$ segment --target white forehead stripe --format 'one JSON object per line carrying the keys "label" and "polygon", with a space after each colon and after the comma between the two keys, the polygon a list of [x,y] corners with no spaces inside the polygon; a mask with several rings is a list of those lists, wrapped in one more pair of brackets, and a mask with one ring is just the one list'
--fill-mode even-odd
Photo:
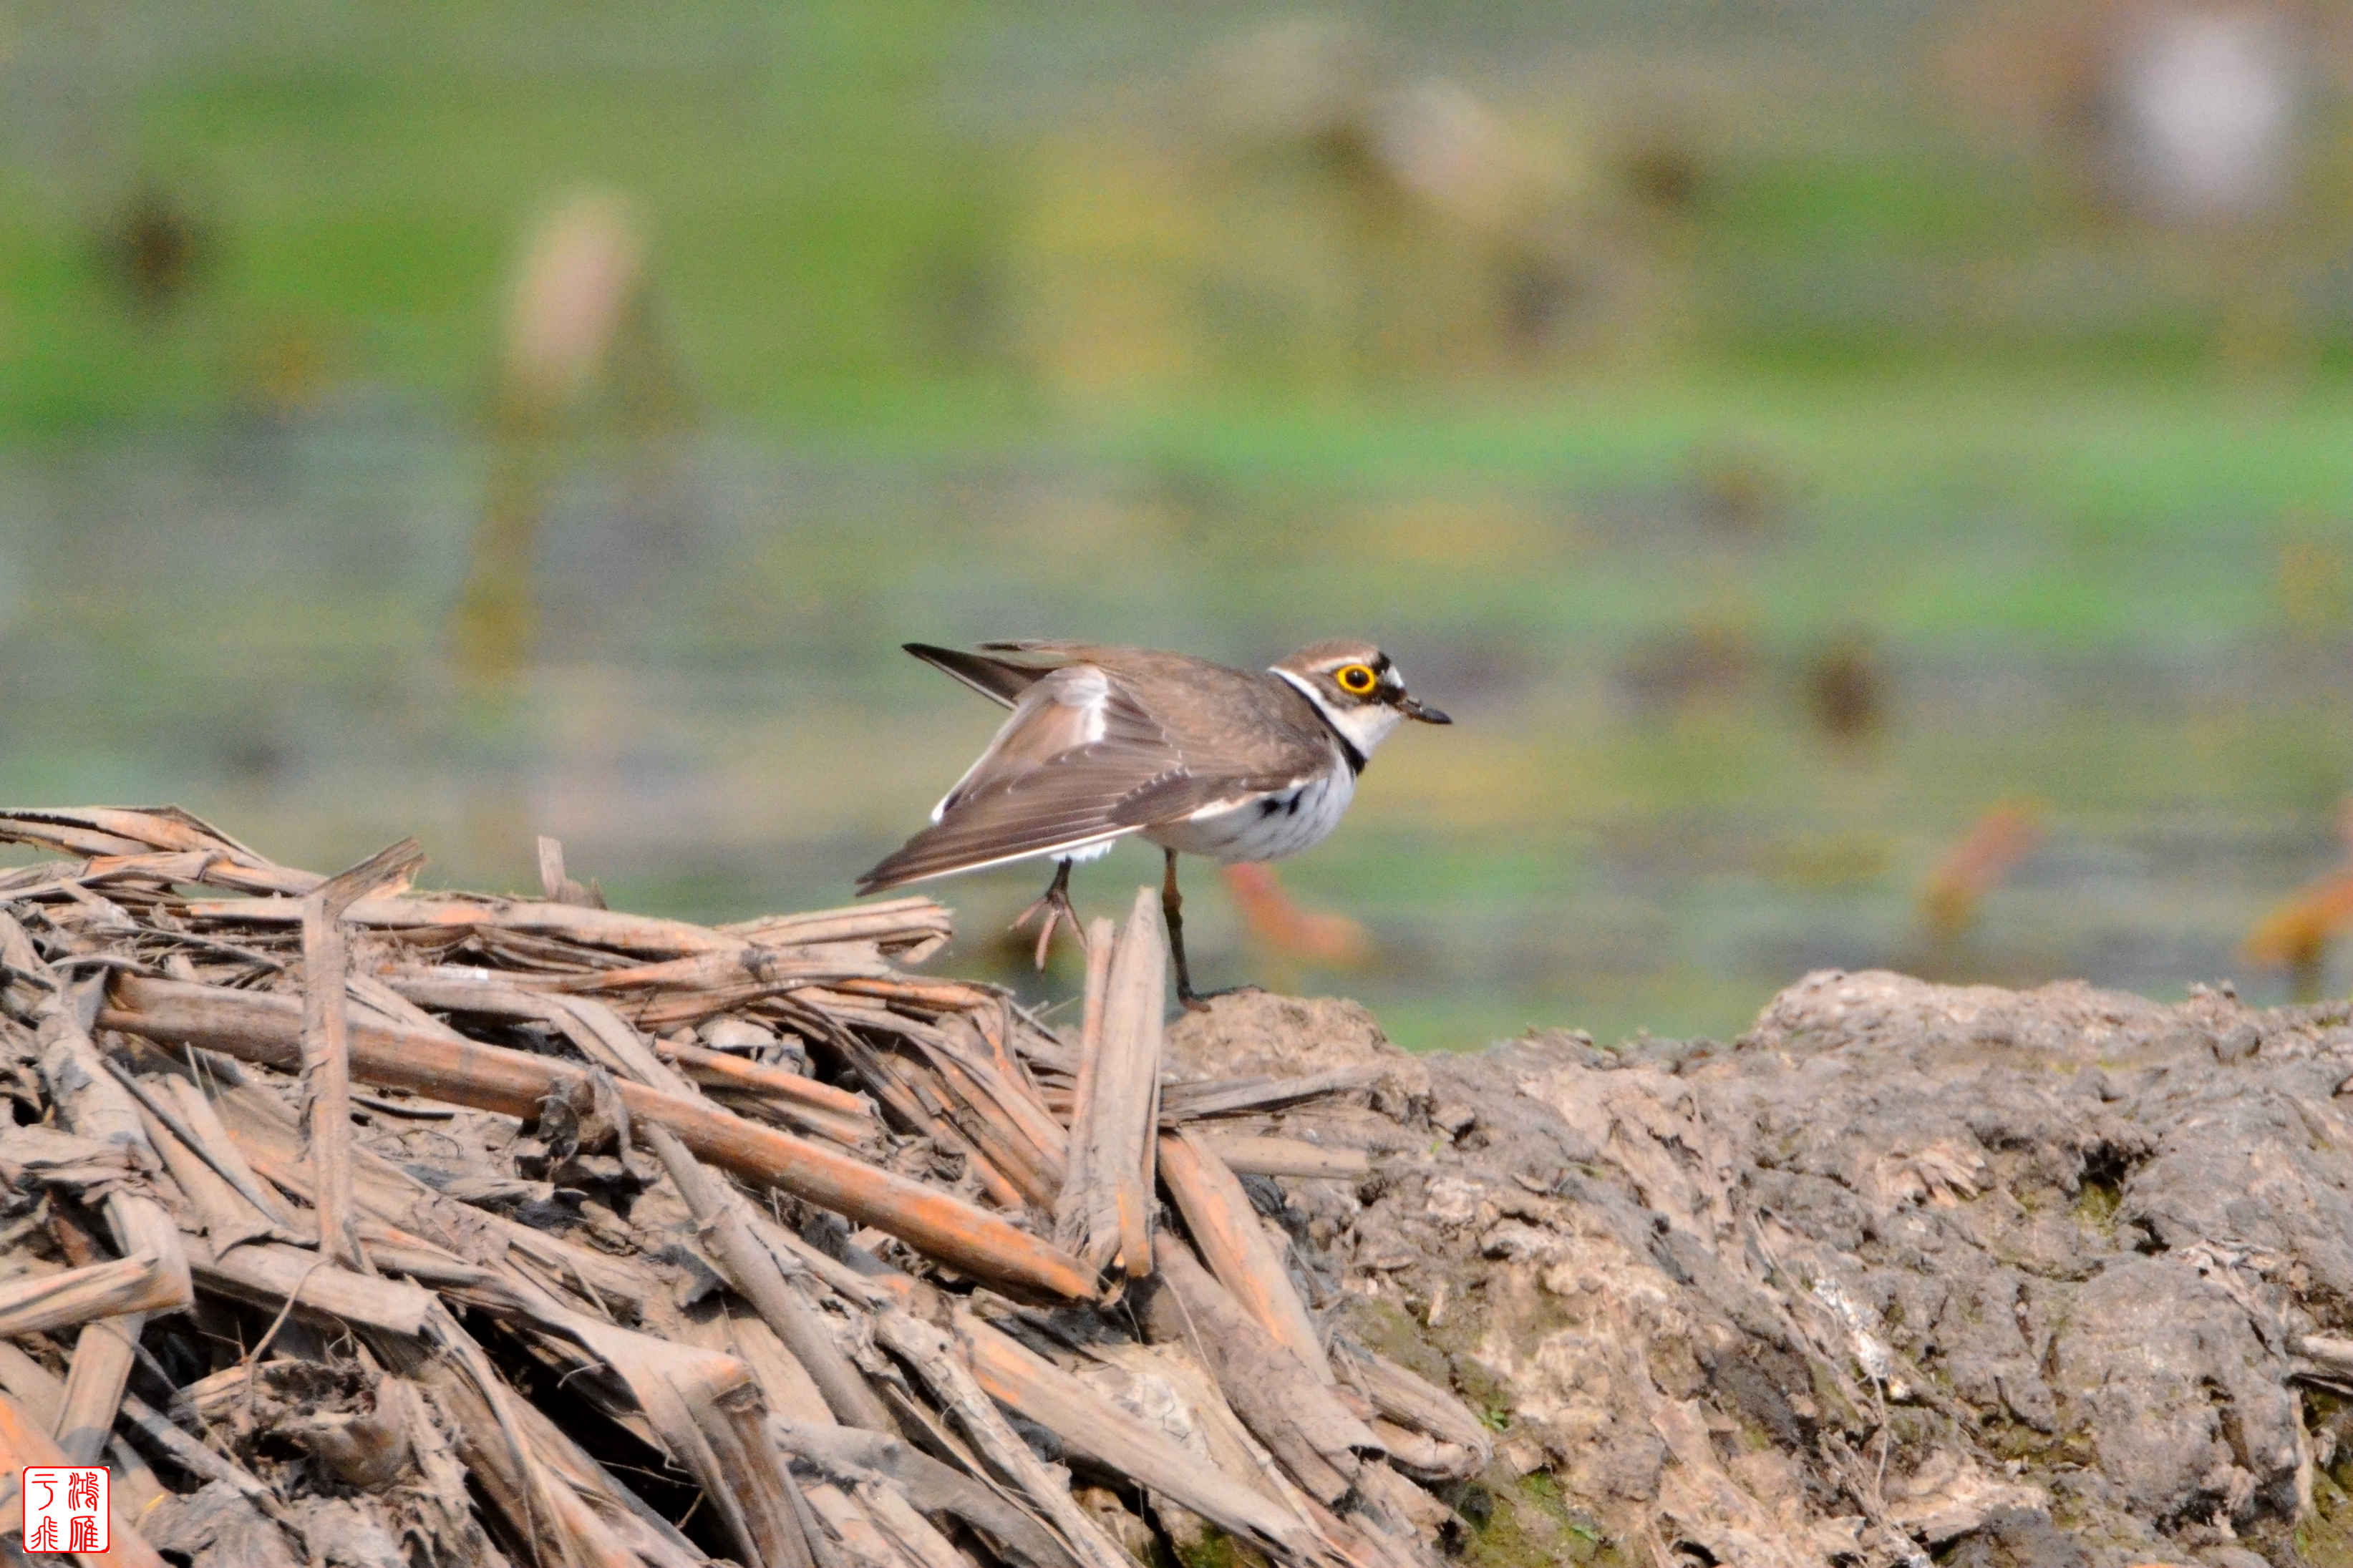
{"label": "white forehead stripe", "polygon": [[1323,700],[1314,687],[1307,679],[1282,667],[1270,667],[1269,672],[1287,682],[1315,704],[1319,710],[1326,711]]}

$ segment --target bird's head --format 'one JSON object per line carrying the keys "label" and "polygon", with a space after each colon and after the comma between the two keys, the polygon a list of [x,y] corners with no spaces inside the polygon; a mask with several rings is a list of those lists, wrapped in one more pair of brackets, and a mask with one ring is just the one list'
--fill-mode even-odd
{"label": "bird's head", "polygon": [[1367,756],[1404,719],[1441,725],[1452,722],[1448,715],[1412,698],[1390,657],[1370,643],[1342,639],[1315,643],[1272,666],[1272,672],[1300,690],[1361,756]]}

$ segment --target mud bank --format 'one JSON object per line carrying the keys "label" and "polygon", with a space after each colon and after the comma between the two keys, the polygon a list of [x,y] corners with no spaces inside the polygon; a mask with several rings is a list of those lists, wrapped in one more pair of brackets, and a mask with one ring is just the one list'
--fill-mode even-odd
{"label": "mud bank", "polygon": [[1372,1174],[1357,1180],[1252,1178],[1261,1210],[1289,1233],[1301,1285],[1331,1328],[1455,1388],[1496,1433],[1494,1462],[1444,1495],[1456,1517],[1431,1527],[1430,1547],[1476,1563],[1799,1565],[1932,1562],[1987,1568],[2353,1563],[2353,1123],[2337,1094],[2353,1065],[2347,1005],[2257,1011],[2217,992],[2170,1006],[2068,983],[2029,993],[1937,986],[1886,973],[1819,973],[1785,990],[1736,1043],[1644,1041],[1613,1053],[1574,1033],[1545,1033],[1480,1053],[1416,1057],[1395,1050],[1355,1004],[1240,994],[1175,1026],[1170,1046],[1180,1075],[1301,1074],[1377,1060],[1389,1069],[1370,1093],[1267,1120],[1266,1131],[1371,1152]]}

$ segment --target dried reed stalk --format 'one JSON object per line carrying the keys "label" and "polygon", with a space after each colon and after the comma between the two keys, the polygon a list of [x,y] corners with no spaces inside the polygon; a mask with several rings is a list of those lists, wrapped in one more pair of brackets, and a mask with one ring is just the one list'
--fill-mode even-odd
{"label": "dried reed stalk", "polygon": [[360,1251],[353,1226],[350,1140],[350,1075],[347,1037],[345,912],[359,900],[393,884],[406,884],[424,860],[417,840],[406,837],[331,879],[304,896],[301,907],[303,972],[301,1081],[311,1155],[318,1170],[316,1204],[321,1227],[321,1249],[329,1259],[350,1268],[360,1264]]}
{"label": "dried reed stalk", "polygon": [[1079,1560],[1057,1538],[996,1489],[925,1454],[892,1435],[841,1426],[811,1426],[774,1419],[770,1428],[779,1447],[851,1484],[886,1482],[899,1488],[922,1512],[950,1514],[992,1538],[1009,1559],[1031,1568],[1074,1568]]}
{"label": "dried reed stalk", "polygon": [[1258,1322],[1323,1383],[1334,1381],[1314,1321],[1292,1283],[1288,1270],[1240,1182],[1212,1151],[1187,1131],[1161,1134],[1161,1174],[1210,1271]]}
{"label": "dried reed stalk", "polygon": [[1164,1094],[1163,1122],[1180,1122],[1216,1117],[1263,1113],[1289,1108],[1317,1099],[1372,1088],[1390,1070],[1379,1063],[1366,1063],[1292,1079],[1263,1078],[1231,1081],[1171,1084]]}
{"label": "dried reed stalk", "polygon": [[[132,1304],[103,1311],[92,1307],[69,1321],[128,1315],[85,1330],[78,1340],[58,1431],[71,1462],[88,1464],[99,1458],[124,1393],[147,1311],[186,1307],[194,1300],[193,1284],[176,1224],[160,1203],[144,1190],[126,1184],[109,1190],[101,1208],[114,1243],[146,1277]],[[82,1010],[96,1002],[95,989],[69,988],[53,969],[47,973],[51,991],[36,1008],[42,1074],[60,1119],[72,1132],[114,1149],[135,1171],[160,1172],[162,1163],[147,1140],[135,1103],[105,1069],[84,1026]]]}
{"label": "dried reed stalk", "polygon": [[1301,1140],[1277,1136],[1210,1133],[1202,1136],[1201,1146],[1215,1154],[1235,1175],[1247,1174],[1356,1180],[1370,1174],[1371,1158],[1363,1150],[1328,1147]]}
{"label": "dried reed stalk", "polygon": [[1146,1325],[1155,1337],[1187,1346],[1211,1373],[1228,1403],[1257,1438],[1273,1453],[1297,1484],[1327,1507],[1335,1503],[1354,1488],[1360,1468],[1359,1455],[1383,1452],[1377,1438],[1288,1347],[1273,1338],[1175,1238],[1164,1237],[1156,1251],[1159,1286],[1147,1308]]}
{"label": "dried reed stalk", "polygon": [[177,1303],[176,1283],[159,1258],[150,1252],[95,1264],[42,1277],[17,1279],[0,1286],[0,1337],[10,1337],[90,1322],[127,1313],[134,1314]]}
{"label": "dried reed stalk", "polygon": [[[1114,941],[1091,944],[1087,1007],[1077,1100],[1073,1103],[1069,1160],[1057,1214],[1056,1238],[1097,1271],[1116,1258],[1132,1279],[1151,1271],[1151,1205],[1145,1153],[1155,1121],[1166,988],[1167,951],[1156,891],[1140,887],[1128,921]],[[1098,948],[1109,950],[1107,962],[1092,958]]]}
{"label": "dried reed stalk", "polygon": [[[73,1463],[47,1434],[14,1399],[0,1394],[0,1536],[22,1534],[26,1516],[21,1480],[26,1467],[53,1467]],[[165,1560],[132,1526],[119,1505],[111,1510],[109,1552],[78,1553],[78,1561],[88,1568],[165,1568]]]}
{"label": "dried reed stalk", "polygon": [[[1404,1367],[1361,1346],[1341,1340],[1335,1342],[1335,1361],[1344,1384],[1360,1393],[1384,1422],[1400,1432],[1424,1437],[1431,1446],[1412,1457],[1422,1473],[1417,1478],[1436,1480],[1460,1479],[1483,1468],[1493,1456],[1493,1436],[1485,1426],[1460,1399]],[[1395,1442],[1387,1442],[1394,1458],[1401,1452]]]}
{"label": "dried reed stalk", "polygon": [[[480,1560],[496,1548],[529,1568],[699,1568],[706,1554],[639,1493],[640,1472],[595,1457],[646,1445],[692,1487],[709,1538],[748,1568],[927,1568],[983,1559],[1043,1568],[1123,1568],[1127,1553],[1010,1424],[1014,1416],[1055,1432],[1076,1464],[1145,1491],[1163,1526],[1192,1518],[1281,1564],[1420,1564],[1443,1507],[1414,1487],[1473,1475],[1493,1451],[1482,1426],[1451,1394],[1349,1343],[1326,1352],[1235,1171],[1351,1180],[1370,1168],[1361,1152],[1193,1125],[1366,1087],[1366,1068],[1301,1079],[1162,1085],[1166,948],[1151,888],[1121,926],[1092,930],[1084,1037],[1064,1042],[989,988],[900,973],[946,938],[945,911],[919,899],[706,928],[610,910],[542,844],[544,900],[380,892],[414,858],[392,851],[335,879],[278,865],[184,812],[83,808],[0,814],[0,835],[72,858],[0,873],[0,1042],[32,1060],[56,1123],[0,1133],[7,1179],[97,1200],[117,1257],[69,1220],[0,1288],[0,1333],[80,1329],[63,1376],[0,1342],[0,1389],[62,1436],[47,1448],[118,1462],[118,1500],[159,1500],[164,1486],[114,1430],[278,1522],[289,1560],[306,1554],[304,1499],[266,1463],[231,1457],[237,1425],[306,1358],[364,1370],[373,1408],[280,1415],[279,1430],[448,1561]],[[196,1302],[212,1339],[165,1322],[164,1341],[219,1369],[178,1390],[185,1428],[125,1393],[145,1314]],[[1205,1447],[1176,1440],[1077,1374],[1157,1376],[1192,1406]],[[1088,1304],[1111,1262],[1134,1279],[1152,1347],[1123,1338],[1138,1318],[1029,1312],[1018,1300]],[[957,1154],[998,1215],[902,1171],[953,1171]],[[807,1046],[806,1073],[734,1052],[786,1032]],[[923,1279],[882,1262],[850,1225],[897,1238]],[[617,1451],[558,1426],[554,1413],[607,1428]],[[0,1412],[0,1462],[18,1452],[15,1406]],[[1185,1226],[1155,1226],[1163,1186]],[[1049,1211],[1069,1250],[1029,1233]]]}
{"label": "dried reed stalk", "polygon": [[1131,1568],[1125,1553],[1070,1495],[1067,1477],[1046,1467],[1010,1426],[975,1377],[971,1359],[944,1330],[900,1308],[886,1308],[876,1318],[877,1339],[909,1365],[1000,1478],[1018,1489],[1051,1526],[1083,1568]]}
{"label": "dried reed stalk", "polygon": [[206,1290],[274,1310],[291,1304],[299,1311],[411,1337],[420,1332],[433,1297],[416,1285],[346,1269],[328,1262],[323,1254],[275,1243],[256,1243],[194,1259],[194,1276]]}
{"label": "dried reed stalk", "polygon": [[1206,1464],[1173,1438],[1123,1410],[1069,1373],[968,1312],[959,1310],[955,1323],[969,1351],[976,1377],[993,1398],[1057,1435],[1069,1448],[1105,1469],[1166,1496],[1254,1547],[1290,1563],[1315,1562],[1326,1557],[1303,1521],[1258,1489]]}
{"label": "dried reed stalk", "polygon": [[708,1173],[668,1129],[649,1125],[644,1132],[693,1214],[701,1229],[714,1244],[732,1283],[754,1307],[815,1383],[836,1418],[845,1425],[889,1434],[896,1429],[885,1407],[833,1339],[818,1314],[793,1289],[771,1254],[754,1237],[732,1194]]}
{"label": "dried reed stalk", "polygon": [[[633,1121],[667,1126],[699,1156],[883,1230],[964,1271],[1012,1286],[1082,1300],[1093,1295],[1092,1283],[1075,1259],[955,1198],[713,1106],[625,1083],[617,1087]],[[419,1031],[362,1020],[353,1027],[350,1047],[354,1075],[373,1083],[518,1116],[533,1116],[541,1100],[557,1093],[560,1065],[498,1047],[450,1043]],[[299,1031],[293,1005],[277,997],[127,974],[120,977],[100,1023],[172,1045],[193,1044],[266,1065],[287,1066]]]}

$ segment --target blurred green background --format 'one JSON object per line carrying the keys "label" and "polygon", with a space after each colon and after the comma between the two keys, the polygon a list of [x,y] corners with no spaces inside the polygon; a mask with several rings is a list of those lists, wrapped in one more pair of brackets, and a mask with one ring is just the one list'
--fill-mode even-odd
{"label": "blurred green background", "polygon": [[[1187,888],[1197,974],[1358,994],[1409,1044],[1468,1046],[1534,1024],[1726,1036],[1806,968],[1880,964],[2015,984],[2074,974],[2164,995],[2229,977],[2254,997],[2347,988],[2327,889],[2250,932],[2348,859],[2337,820],[2353,762],[2353,35],[2330,8],[2161,0],[1673,0],[1277,12],[1249,5],[74,4],[0,7],[0,797],[21,804],[177,801],[290,861],[331,870],[414,830],[444,883],[535,888],[531,836],[551,832],[619,904],[714,919],[828,902],[915,825],[993,728],[993,710],[896,652],[898,642],[1048,634],[1151,643],[1255,666],[1324,635],[1372,635],[1458,725],[1393,741],[1336,837],[1279,872],[1300,905],[1362,923],[1363,947],[1286,939],[1198,867]],[[1029,980],[997,931],[1044,881],[1028,868],[937,885],[965,927],[947,965],[1066,994],[1071,973]],[[1081,907],[1108,913],[1157,862],[1132,847],[1079,877]]]}

